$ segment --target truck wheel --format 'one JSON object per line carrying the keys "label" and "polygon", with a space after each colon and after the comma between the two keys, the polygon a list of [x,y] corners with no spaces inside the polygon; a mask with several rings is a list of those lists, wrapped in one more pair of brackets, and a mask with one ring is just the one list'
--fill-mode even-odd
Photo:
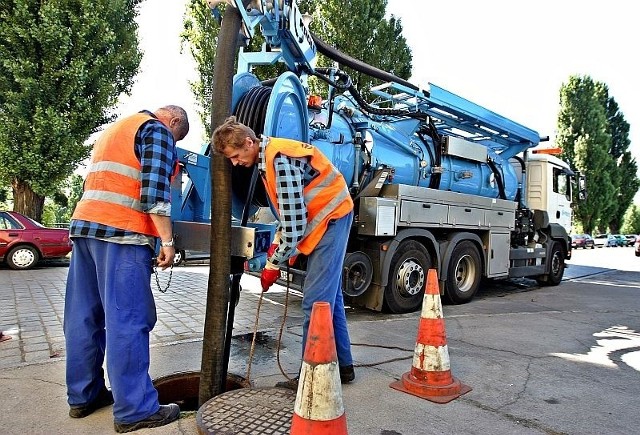
{"label": "truck wheel", "polygon": [[562,280],[565,267],[565,255],[558,242],[553,242],[549,259],[551,263],[550,269],[550,273],[541,278],[536,279],[541,286],[557,286]]}
{"label": "truck wheel", "polygon": [[457,304],[467,303],[473,299],[479,287],[481,278],[481,262],[480,255],[475,245],[469,241],[462,241],[456,245],[452,253],[449,264],[445,281],[445,297],[450,303]]}
{"label": "truck wheel", "polygon": [[368,255],[359,251],[346,254],[343,269],[343,292],[346,296],[355,297],[362,295],[368,288],[372,280],[373,268],[371,260]]}
{"label": "truck wheel", "polygon": [[422,305],[427,273],[428,269],[431,268],[431,260],[428,252],[424,246],[418,242],[413,240],[404,240],[398,247],[392,258],[388,282],[384,292],[384,301],[386,310],[393,313],[403,313],[412,312],[418,310]]}
{"label": "truck wheel", "polygon": [[6,256],[7,265],[12,269],[17,270],[23,270],[32,268],[39,260],[39,253],[34,247],[25,245],[13,247]]}

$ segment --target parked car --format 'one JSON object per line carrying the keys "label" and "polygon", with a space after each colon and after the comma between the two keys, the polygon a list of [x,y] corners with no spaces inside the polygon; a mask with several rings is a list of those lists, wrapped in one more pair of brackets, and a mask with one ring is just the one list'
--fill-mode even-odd
{"label": "parked car", "polygon": [[634,246],[636,240],[638,236],[636,235],[632,235],[628,234],[623,237],[625,237],[627,242],[626,246]]}
{"label": "parked car", "polygon": [[588,249],[586,248],[594,249],[595,246],[593,238],[587,234],[576,234],[571,236],[572,238],[572,248],[579,248]]}
{"label": "parked car", "polygon": [[594,238],[595,246],[600,247],[614,247],[618,246],[618,239],[612,235],[610,234],[602,234],[598,235]]}
{"label": "parked car", "polygon": [[614,234],[613,237],[615,238],[616,242],[616,246],[620,247],[624,247],[627,246],[627,241],[625,236],[620,234]]}
{"label": "parked car", "polygon": [[606,234],[598,234],[593,238],[594,240],[594,246],[599,248],[603,247],[608,246],[607,243],[608,235]]}
{"label": "parked car", "polygon": [[636,257],[640,257],[640,236],[637,236],[635,241],[634,246],[635,255]]}
{"label": "parked car", "polygon": [[72,246],[67,229],[55,228],[49,228],[20,213],[13,211],[0,211],[0,261],[6,262],[9,267],[16,270],[33,268],[41,259],[63,258],[72,251]]}

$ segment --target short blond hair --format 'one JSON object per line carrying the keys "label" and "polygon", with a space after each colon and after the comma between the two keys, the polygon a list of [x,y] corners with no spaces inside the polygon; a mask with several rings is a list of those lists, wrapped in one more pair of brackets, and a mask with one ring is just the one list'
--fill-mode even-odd
{"label": "short blond hair", "polygon": [[214,148],[219,153],[223,153],[226,147],[241,148],[244,146],[246,137],[248,137],[255,142],[258,140],[256,135],[252,129],[237,121],[235,116],[229,116],[223,124],[216,128],[212,135]]}

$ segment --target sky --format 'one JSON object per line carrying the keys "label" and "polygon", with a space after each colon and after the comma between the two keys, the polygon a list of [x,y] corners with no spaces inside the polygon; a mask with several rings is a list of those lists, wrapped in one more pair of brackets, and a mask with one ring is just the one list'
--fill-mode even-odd
{"label": "sky", "polygon": [[[542,136],[554,138],[561,86],[573,75],[586,75],[607,85],[611,96],[616,100],[630,126],[631,152],[640,162],[640,70],[637,45],[640,40],[640,24],[632,2],[625,0],[596,1],[592,0],[538,0],[534,1],[486,0],[429,1],[425,0],[388,0],[387,12],[401,19],[403,33],[413,53],[413,72],[410,82],[426,89],[430,82],[537,131]],[[195,66],[188,52],[181,53],[179,37],[187,0],[147,0],[140,6],[139,35],[144,56],[131,96],[122,98],[115,113],[125,115],[145,108],[152,110],[166,104],[179,104],[187,109],[192,127],[190,134],[179,146],[197,151],[204,140],[202,129],[188,82],[196,79]]]}

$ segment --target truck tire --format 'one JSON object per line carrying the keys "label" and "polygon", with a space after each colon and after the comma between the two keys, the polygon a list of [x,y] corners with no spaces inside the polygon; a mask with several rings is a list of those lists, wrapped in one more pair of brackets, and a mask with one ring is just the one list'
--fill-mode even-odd
{"label": "truck tire", "polygon": [[422,306],[427,272],[433,266],[427,249],[420,243],[414,240],[406,240],[400,243],[392,258],[389,275],[388,283],[384,291],[384,303],[386,310],[392,313],[404,313],[416,311]]}
{"label": "truck tire", "polygon": [[445,297],[447,301],[453,304],[459,304],[466,303],[472,300],[476,293],[479,287],[481,279],[481,258],[477,248],[471,241],[462,241],[456,245],[452,252],[445,279]]}
{"label": "truck tire", "polygon": [[25,245],[20,245],[12,248],[6,255],[6,262],[11,269],[18,270],[23,270],[30,269],[38,263],[39,259],[39,254],[37,249],[31,246]]}
{"label": "truck tire", "polygon": [[537,278],[538,284],[542,286],[554,286],[559,285],[563,277],[565,266],[565,254],[558,242],[552,242],[551,252],[549,257],[551,264],[549,274],[545,275],[541,278]]}

